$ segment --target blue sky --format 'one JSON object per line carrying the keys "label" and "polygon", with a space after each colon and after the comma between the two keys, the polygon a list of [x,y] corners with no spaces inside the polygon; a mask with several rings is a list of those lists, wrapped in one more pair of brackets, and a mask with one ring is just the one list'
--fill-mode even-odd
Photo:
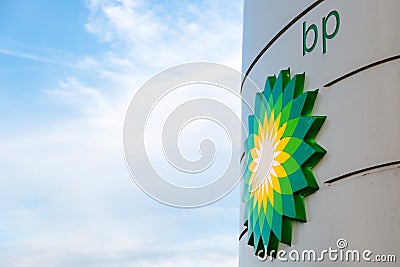
{"label": "blue sky", "polygon": [[163,266],[237,266],[239,221],[239,189],[235,190],[221,201],[200,209],[178,209],[165,206],[148,197],[136,187],[125,165],[122,146],[122,127],[126,109],[137,88],[158,71],[180,63],[195,61],[212,61],[240,69],[241,46],[242,2],[222,1],[143,1],[134,0],[114,1],[16,1],[0,2],[0,266],[56,266]]}

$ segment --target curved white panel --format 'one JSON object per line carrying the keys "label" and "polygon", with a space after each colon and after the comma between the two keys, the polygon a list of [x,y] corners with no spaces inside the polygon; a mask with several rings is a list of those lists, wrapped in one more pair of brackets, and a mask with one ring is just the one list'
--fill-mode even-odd
{"label": "curved white panel", "polygon": [[[309,11],[282,34],[255,63],[248,77],[263,89],[266,77],[278,74],[280,70],[290,68],[292,74],[306,72],[305,90],[320,89],[313,111],[313,115],[325,115],[327,119],[315,139],[328,152],[313,170],[321,189],[306,198],[308,223],[294,223],[292,248],[305,249],[322,249],[335,245],[338,238],[344,237],[354,249],[370,249],[377,253],[397,254],[400,250],[400,233],[400,177],[399,164],[394,164],[386,168],[363,172],[359,175],[351,176],[352,173],[386,163],[400,162],[400,42],[398,26],[400,22],[400,1],[396,0],[325,0]],[[243,47],[243,73],[247,71],[253,61],[269,41],[297,15],[316,1],[253,1],[247,0],[245,6],[244,38]],[[254,255],[253,248],[247,245],[245,236],[240,242],[240,266],[285,266],[289,263],[259,261]],[[256,92],[247,79],[242,87],[242,96],[253,106]],[[306,47],[313,51],[304,53],[303,33],[314,24],[319,34],[314,49],[310,49],[314,41],[312,28],[306,36]],[[337,35],[326,39],[326,53],[323,49],[324,25],[327,37],[338,28]],[[297,262],[288,265],[316,266],[317,263]],[[346,176],[350,176],[328,185],[325,181]],[[343,262],[328,262],[323,263],[333,266],[343,266]],[[336,11],[340,19],[339,25],[332,11]],[[245,122],[250,114],[243,112],[242,118]],[[328,84],[344,76],[344,78],[331,85]],[[364,266],[361,261],[353,266]],[[396,266],[396,264],[385,263],[385,266]],[[291,248],[279,245],[287,251]],[[244,220],[241,211],[241,225]]]}

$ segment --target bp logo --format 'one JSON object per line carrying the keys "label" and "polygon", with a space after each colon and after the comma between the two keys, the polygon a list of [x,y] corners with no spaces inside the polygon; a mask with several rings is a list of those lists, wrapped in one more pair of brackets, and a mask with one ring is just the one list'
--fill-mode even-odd
{"label": "bp logo", "polygon": [[289,70],[282,70],[277,78],[273,75],[267,78],[264,91],[256,94],[254,114],[248,117],[249,135],[245,142],[245,149],[247,157],[244,175],[244,188],[242,199],[245,204],[244,221],[248,231],[248,244],[254,247],[255,254],[259,256],[270,255],[275,257],[279,242],[290,245],[292,236],[292,220],[306,222],[306,217],[304,197],[316,191],[318,187],[312,169],[324,155],[326,151],[314,141],[315,137],[325,120],[325,116],[312,116],[312,109],[319,90],[303,92],[305,74],[297,74],[291,79]]}

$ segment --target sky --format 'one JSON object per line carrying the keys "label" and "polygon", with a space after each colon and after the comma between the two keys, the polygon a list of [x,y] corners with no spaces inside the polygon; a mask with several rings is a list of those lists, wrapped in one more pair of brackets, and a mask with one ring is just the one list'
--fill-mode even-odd
{"label": "sky", "polygon": [[242,1],[164,1],[125,0],[55,1],[46,0],[28,1],[0,1],[0,266],[16,267],[29,266],[53,267],[128,266],[142,267],[149,266],[173,267],[188,266],[238,266],[239,211],[240,193],[238,187],[220,201],[198,209],[182,209],[165,206],[149,197],[138,188],[128,172],[123,155],[122,134],[125,113],[130,101],[139,87],[156,73],[177,64],[195,61],[209,61],[223,64],[239,70],[241,62]]}

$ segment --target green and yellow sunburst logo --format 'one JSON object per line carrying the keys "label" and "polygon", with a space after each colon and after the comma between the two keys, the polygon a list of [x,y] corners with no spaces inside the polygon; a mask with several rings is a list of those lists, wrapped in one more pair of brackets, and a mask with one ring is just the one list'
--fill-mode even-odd
{"label": "green and yellow sunburst logo", "polygon": [[259,256],[269,255],[274,257],[280,242],[290,245],[292,237],[292,220],[306,222],[306,215],[304,201],[304,196],[313,193],[318,187],[312,169],[327,152],[313,140],[326,119],[324,116],[312,116],[311,112],[319,90],[303,92],[305,74],[297,74],[291,79],[289,70],[282,70],[277,78],[273,76],[267,78],[264,91],[256,94],[255,107],[255,114],[249,117],[249,135],[245,142],[245,150],[247,156],[244,177],[244,189],[242,199],[245,204],[244,219],[245,225],[248,229],[248,244],[254,247],[255,254]]}

